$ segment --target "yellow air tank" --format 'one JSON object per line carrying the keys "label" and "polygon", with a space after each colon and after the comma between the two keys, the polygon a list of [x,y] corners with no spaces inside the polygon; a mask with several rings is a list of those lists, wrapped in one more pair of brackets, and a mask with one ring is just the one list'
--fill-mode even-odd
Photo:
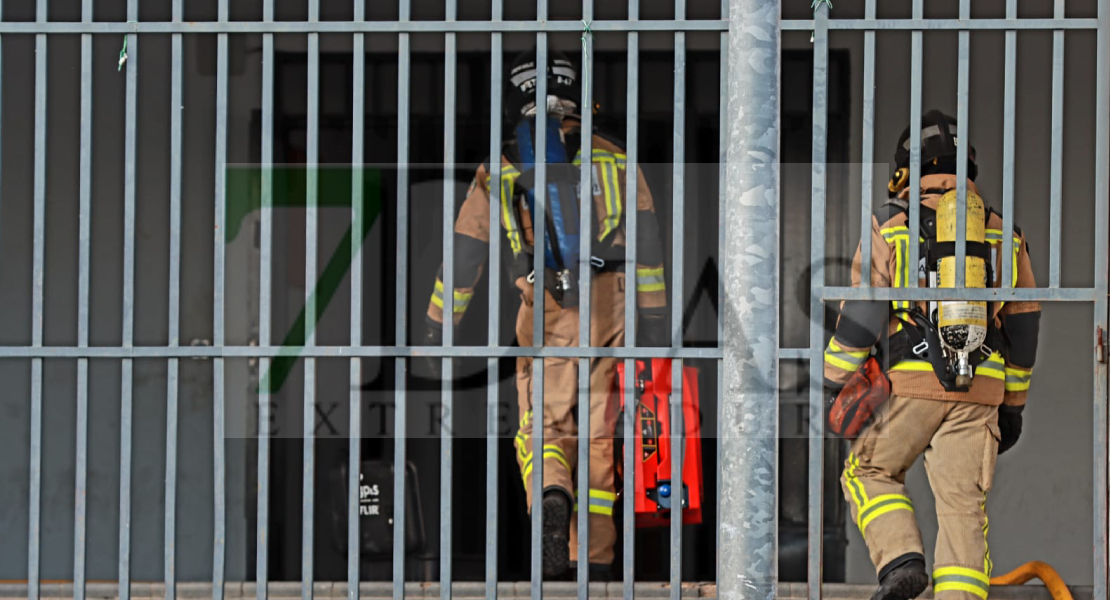
{"label": "yellow air tank", "polygon": [[[960,387],[970,385],[972,375],[968,355],[979,348],[985,341],[987,330],[987,302],[943,301],[938,303],[937,325],[942,343],[949,352],[955,354],[956,370],[956,384]],[[951,190],[942,196],[937,207],[937,242],[955,242],[957,229],[957,191]],[[983,243],[985,239],[985,206],[980,196],[968,189],[966,213],[966,241]],[[965,288],[987,288],[987,271],[984,258],[968,254],[965,259]],[[955,288],[957,267],[955,255],[940,258],[938,269],[938,283],[940,288]]]}

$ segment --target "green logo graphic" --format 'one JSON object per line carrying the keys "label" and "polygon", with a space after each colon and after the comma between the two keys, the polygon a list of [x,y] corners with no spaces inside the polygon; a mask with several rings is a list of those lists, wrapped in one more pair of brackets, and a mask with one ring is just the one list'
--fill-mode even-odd
{"label": "green logo graphic", "polygon": [[[355,178],[361,180],[361,231],[354,233],[355,222],[349,227],[315,282],[309,301],[302,307],[295,321],[282,339],[280,354],[273,359],[267,372],[260,377],[259,393],[273,394],[279,391],[286,381],[300,355],[307,335],[306,326],[308,307],[315,307],[312,326],[319,322],[351,266],[353,252],[358,251],[381,212],[382,174],[380,169],[348,166],[322,166],[316,168],[318,208],[352,208]],[[230,166],[227,172],[226,240],[230,242],[239,236],[244,222],[249,215],[263,208],[261,184],[264,167],[252,166]],[[270,208],[305,208],[309,169],[297,166],[276,166],[268,169],[272,179]]]}

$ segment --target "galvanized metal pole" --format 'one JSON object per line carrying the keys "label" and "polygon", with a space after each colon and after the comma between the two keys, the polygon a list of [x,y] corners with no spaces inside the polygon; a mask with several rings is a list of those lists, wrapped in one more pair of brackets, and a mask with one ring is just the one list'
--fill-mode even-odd
{"label": "galvanized metal pole", "polygon": [[728,231],[723,259],[725,300],[723,351],[724,385],[721,409],[721,500],[719,560],[719,599],[724,600],[770,600],[776,596],[777,550],[777,461],[778,406],[777,389],[778,318],[780,33],[780,2],[776,0],[731,0],[729,14],[729,64],[728,95],[729,137],[725,208],[722,230]]}

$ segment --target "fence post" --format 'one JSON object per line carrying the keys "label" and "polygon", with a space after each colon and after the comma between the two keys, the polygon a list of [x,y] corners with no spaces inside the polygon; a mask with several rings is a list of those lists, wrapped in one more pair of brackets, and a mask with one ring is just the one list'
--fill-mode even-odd
{"label": "fence post", "polygon": [[780,0],[730,0],[728,50],[729,64],[727,118],[729,130],[725,207],[722,231],[727,232],[723,262],[724,283],[723,392],[721,410],[721,502],[718,583],[720,600],[770,600],[776,596],[777,556],[777,478],[778,396],[779,196]]}

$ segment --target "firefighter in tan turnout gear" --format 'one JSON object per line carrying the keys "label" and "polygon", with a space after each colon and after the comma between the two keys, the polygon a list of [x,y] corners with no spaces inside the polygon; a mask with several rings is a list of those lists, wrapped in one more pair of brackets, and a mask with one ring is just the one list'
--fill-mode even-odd
{"label": "firefighter in tan turnout gear", "polygon": [[[549,53],[547,98],[537,111],[535,50],[517,57],[510,69],[506,115],[512,125],[502,149],[500,182],[491,182],[488,163],[479,167],[455,223],[454,320],[458,323],[467,309],[488,253],[491,185],[500,185],[502,244],[508,254],[509,275],[522,300],[515,327],[520,347],[533,346],[533,277],[541,277],[545,288],[543,346],[579,346],[578,268],[591,269],[591,346],[614,347],[624,345],[625,245],[625,213],[637,209],[639,244],[636,291],[639,316],[639,340],[646,346],[665,346],[666,295],[661,247],[651,194],[642,173],[638,173],[637,199],[631,204],[626,197],[626,156],[621,142],[596,130],[591,137],[594,221],[578,228],[581,153],[578,74],[572,62],[556,52]],[[539,417],[532,412],[532,358],[517,358],[519,429],[513,442],[530,508],[535,498],[531,475],[534,468],[543,468],[543,572],[548,579],[565,576],[577,549],[576,509],[589,510],[588,552],[591,578],[606,578],[613,559],[616,530],[612,515],[616,499],[613,441],[618,407],[609,400],[617,358],[592,358],[590,369],[590,473],[577,472],[577,446],[578,358],[547,358],[544,363],[543,448],[534,448],[532,433]],[[537,223],[545,227],[544,274],[533,275],[534,177],[536,127],[547,128],[546,214]],[[425,344],[440,345],[442,337],[444,287],[441,266],[428,308]],[[576,477],[589,477],[589,498],[576,498]],[[579,256],[579,235],[592,236],[592,256]]]}
{"label": "firefighter in tan turnout gear", "polygon": [[[935,498],[939,526],[931,581],[938,600],[986,600],[992,568],[988,542],[987,495],[991,488],[997,455],[1011,448],[1018,438],[1037,347],[1040,309],[1037,302],[909,302],[853,301],[844,303],[835,333],[824,354],[824,380],[829,395],[838,393],[875,350],[889,377],[892,394],[854,441],[840,481],[853,518],[866,543],[880,581],[874,600],[907,600],[918,596],[928,585],[921,537],[904,483],[907,471],[921,454]],[[977,172],[973,147],[968,154],[966,266],[954,265],[956,188],[956,122],[933,110],[921,119],[921,152],[919,265],[908,265],[908,191],[909,128],[902,133],[896,152],[896,172],[890,183],[891,199],[874,213],[870,235],[871,265],[861,265],[861,250],[857,249],[852,269],[853,287],[866,275],[874,287],[904,287],[912,275],[921,287],[952,287],[955,268],[966,268],[966,287],[1001,287],[1003,261],[1012,262],[1012,287],[1035,287],[1026,241],[1018,228],[1013,231],[1013,256],[1002,256],[1003,218],[985,207],[973,182]]]}

